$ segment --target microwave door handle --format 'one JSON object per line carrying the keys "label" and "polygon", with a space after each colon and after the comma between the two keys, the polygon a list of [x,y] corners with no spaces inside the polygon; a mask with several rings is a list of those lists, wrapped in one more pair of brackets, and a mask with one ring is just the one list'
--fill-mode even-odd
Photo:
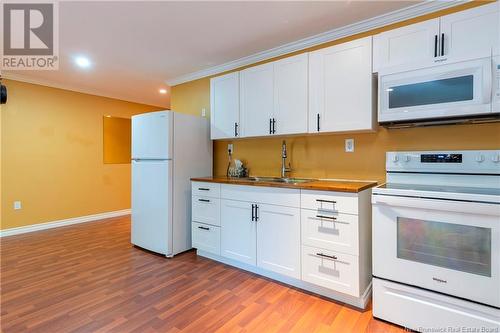
{"label": "microwave door handle", "polygon": [[493,80],[496,80],[496,67],[493,59],[489,60],[490,66],[483,66],[482,79],[483,90],[482,93],[483,94],[482,98],[485,104],[488,103],[492,103],[494,99],[494,95],[495,93],[493,85]]}

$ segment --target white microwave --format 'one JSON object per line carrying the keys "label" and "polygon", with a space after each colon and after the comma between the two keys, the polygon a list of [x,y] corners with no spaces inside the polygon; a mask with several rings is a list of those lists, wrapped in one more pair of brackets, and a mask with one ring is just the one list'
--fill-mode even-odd
{"label": "white microwave", "polygon": [[424,68],[388,73],[380,73],[378,78],[379,96],[378,120],[381,124],[388,123],[403,123],[425,121],[440,120],[448,118],[459,119],[481,116],[496,116],[500,111],[500,56],[451,63]]}

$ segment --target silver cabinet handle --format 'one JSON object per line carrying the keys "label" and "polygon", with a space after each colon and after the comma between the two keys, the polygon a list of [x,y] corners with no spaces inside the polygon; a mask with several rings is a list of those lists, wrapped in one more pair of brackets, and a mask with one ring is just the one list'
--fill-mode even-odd
{"label": "silver cabinet handle", "polygon": [[316,215],[317,218],[323,218],[332,220],[336,220],[337,218],[332,216]]}
{"label": "silver cabinet handle", "polygon": [[321,253],[316,253],[316,255],[322,257],[334,260],[337,260],[338,259],[337,256],[332,255],[328,255]]}

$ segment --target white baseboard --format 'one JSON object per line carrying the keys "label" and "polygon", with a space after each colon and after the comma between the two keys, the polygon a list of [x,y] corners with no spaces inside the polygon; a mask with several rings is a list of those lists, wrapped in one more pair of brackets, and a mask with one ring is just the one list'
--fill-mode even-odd
{"label": "white baseboard", "polygon": [[31,225],[0,230],[0,237],[4,237],[48,229],[71,225],[75,224],[89,222],[109,218],[127,215],[131,213],[131,209],[125,209],[123,210],[113,211],[89,215],[54,221],[42,223],[35,224]]}

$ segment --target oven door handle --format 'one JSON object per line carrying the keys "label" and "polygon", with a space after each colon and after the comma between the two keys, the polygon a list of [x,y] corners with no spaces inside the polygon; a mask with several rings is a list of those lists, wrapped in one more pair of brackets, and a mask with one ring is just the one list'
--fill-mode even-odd
{"label": "oven door handle", "polygon": [[448,211],[458,213],[467,213],[483,215],[500,216],[500,204],[473,202],[454,200],[432,199],[426,198],[406,197],[394,195],[382,195],[374,194],[372,197],[372,203],[374,207],[380,206],[381,207],[385,206],[389,207],[394,206],[394,207],[413,208],[440,211]]}

